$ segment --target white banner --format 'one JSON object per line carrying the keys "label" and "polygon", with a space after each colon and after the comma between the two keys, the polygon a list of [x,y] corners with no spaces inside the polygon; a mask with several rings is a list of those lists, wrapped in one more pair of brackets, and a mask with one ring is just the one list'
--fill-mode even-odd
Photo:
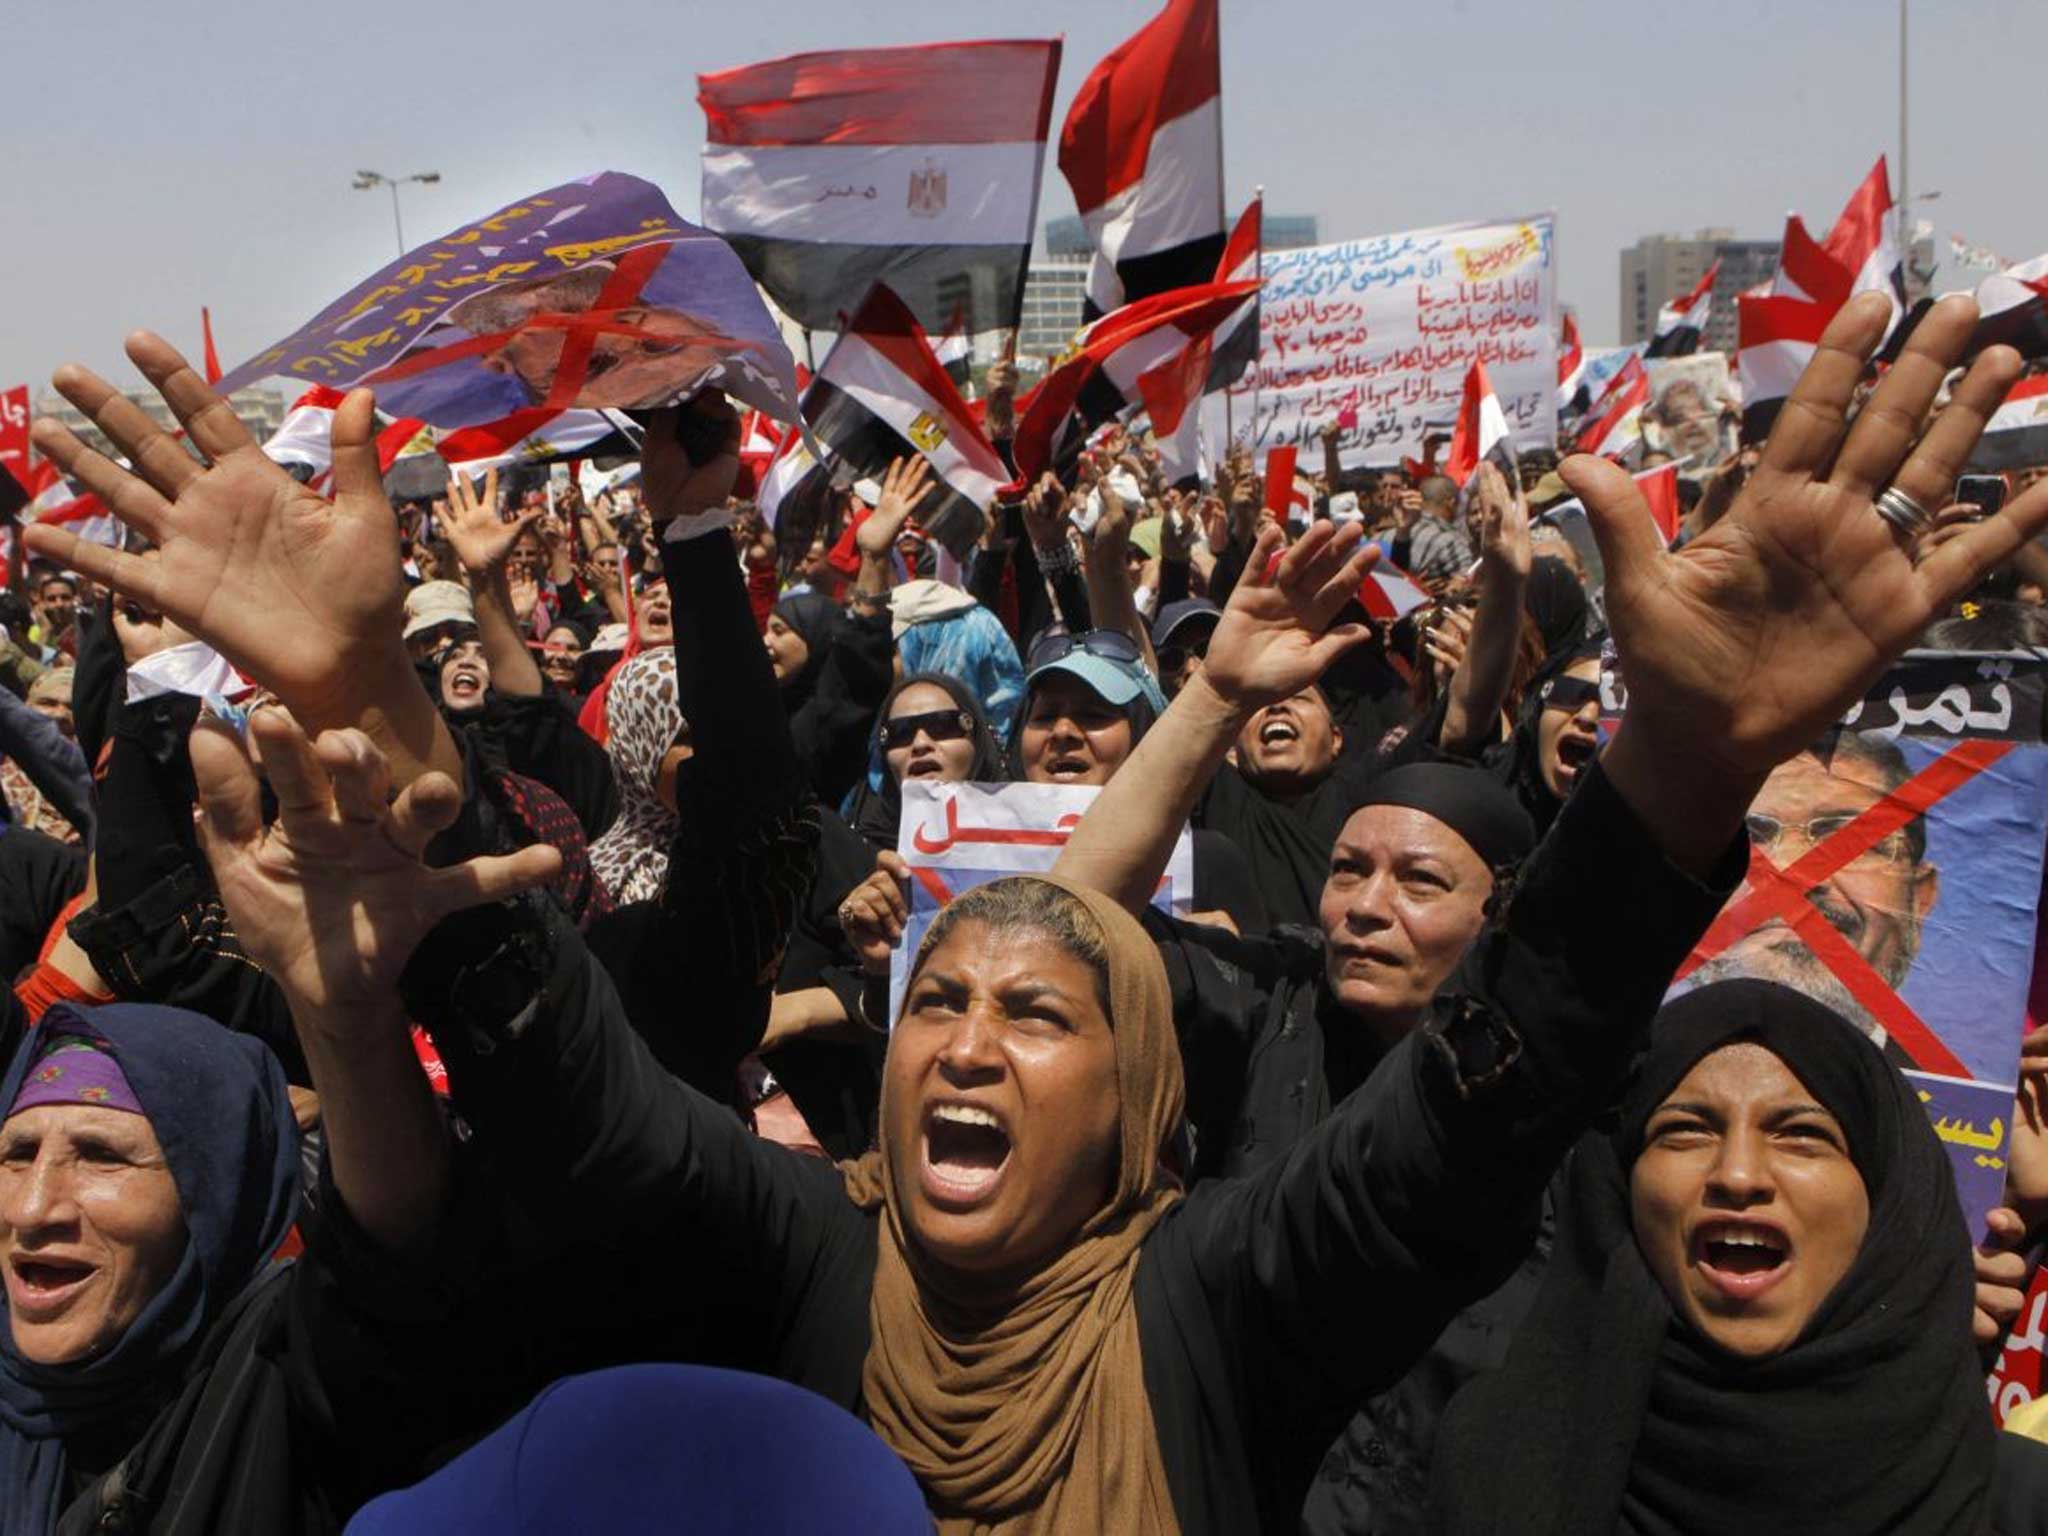
{"label": "white banner", "polygon": [[[981,884],[1010,875],[1049,873],[1072,831],[1100,792],[1095,786],[934,782],[914,779],[903,783],[898,851],[910,867],[909,914],[903,938],[892,956],[890,1019],[900,1016],[909,965],[933,919],[953,898]],[[1183,826],[1153,901],[1162,910],[1183,918],[1193,912],[1194,886],[1191,833]]]}
{"label": "white banner", "polygon": [[1467,369],[1475,359],[1484,363],[1519,447],[1551,446],[1556,433],[1556,315],[1554,215],[1547,213],[1507,222],[1448,226],[1332,245],[1263,253],[1260,360],[1225,397],[1209,397],[1205,424],[1212,441],[1237,440],[1259,453],[1289,443],[1310,451],[1322,426],[1356,411],[1339,442],[1344,465],[1394,465],[1404,456],[1421,457],[1426,434],[1453,431]]}

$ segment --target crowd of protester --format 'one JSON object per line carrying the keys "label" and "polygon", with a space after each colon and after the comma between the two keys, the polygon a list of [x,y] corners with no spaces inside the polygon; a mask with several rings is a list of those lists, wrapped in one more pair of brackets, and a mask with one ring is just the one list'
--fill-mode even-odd
{"label": "crowd of protester", "polygon": [[[380,480],[366,395],[337,411],[331,501],[272,465],[174,350],[145,333],[128,353],[186,427],[182,445],[83,368],[55,378],[122,461],[42,421],[35,444],[102,498],[130,530],[118,551],[39,527],[0,610],[0,939],[13,988],[0,1029],[0,1534],[143,1531],[1590,1532],[2048,1530],[2048,1449],[1992,1425],[1983,1380],[2048,1235],[2047,1040],[2028,1039],[2006,1204],[1975,1248],[1941,1146],[1906,1079],[1852,1020],[1775,983],[1723,979],[1664,1002],[1675,971],[1745,875],[1751,799],[1908,647],[2041,647],[2048,485],[2020,486],[1994,516],[1949,503],[1982,422],[2020,370],[2003,348],[1959,368],[1975,308],[1944,300],[1870,391],[1885,309],[1847,304],[1771,437],[1699,480],[1669,550],[1618,466],[1528,452],[1517,476],[1323,468],[1310,509],[1282,521],[1241,451],[1203,485],[1170,485],[1146,436],[1112,429],[1067,469],[998,504],[954,583],[919,526],[929,467],[907,459],[815,515],[768,526],[740,478],[737,419],[716,395],[648,416],[638,475],[596,492],[496,471],[394,511]],[[899,829],[909,780],[1099,787],[1049,876],[1001,878],[953,900],[916,945],[895,1017],[888,976],[911,914]],[[1391,623],[1361,600],[1375,565],[1409,572],[1431,600]],[[1170,917],[1150,899],[1191,824],[1193,911]],[[1627,671],[1630,709],[1610,736],[1599,724],[1603,646]],[[1584,502],[1600,573],[1541,514],[1569,496]],[[1872,506],[1888,486],[1939,512],[1929,533],[1903,534]],[[1015,370],[998,368],[982,410],[1004,452]]]}

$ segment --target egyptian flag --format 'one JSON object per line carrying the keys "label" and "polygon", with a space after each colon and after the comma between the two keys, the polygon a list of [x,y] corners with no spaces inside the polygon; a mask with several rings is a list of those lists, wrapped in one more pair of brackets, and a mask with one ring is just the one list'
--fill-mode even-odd
{"label": "egyptian flag", "polygon": [[[1681,512],[1677,489],[1678,467],[1675,462],[1645,470],[1633,471],[1632,475],[1649,508],[1653,522],[1667,547],[1676,539],[1681,518]],[[1550,505],[1534,521],[1566,530],[1576,523],[1583,530],[1585,517],[1584,503],[1576,497]],[[1590,531],[1586,530],[1582,539],[1573,539],[1575,545],[1592,541]]]}
{"label": "egyptian flag", "polygon": [[1161,14],[1103,59],[1080,87],[1063,127],[1058,158],[1094,247],[1083,315],[1091,320],[1140,299],[1209,280],[1225,247],[1220,100],[1220,29],[1217,0],[1170,0]]}
{"label": "egyptian flag", "polygon": [[2048,374],[2038,374],[2023,378],[2013,385],[2003,404],[1992,414],[1968,464],[1971,471],[1986,473],[2048,464]]}
{"label": "egyptian flag", "polygon": [[1770,295],[1802,300],[1824,306],[1830,315],[1850,297],[1854,273],[1840,264],[1819,241],[1814,240],[1797,214],[1787,216],[1777,268],[1769,288]]}
{"label": "egyptian flag", "polygon": [[1737,371],[1743,405],[1741,438],[1746,443],[1760,443],[1766,438],[1780,408],[1812,357],[1835,309],[1831,305],[1776,293],[1760,297],[1747,294],[1738,297],[1738,338]]}
{"label": "egyptian flag", "polygon": [[1482,362],[1475,360],[1466,371],[1460,408],[1447,454],[1439,470],[1462,488],[1468,487],[1482,462],[1493,461],[1513,486],[1517,472],[1509,425]]}
{"label": "egyptian flag", "polygon": [[2048,256],[2043,256],[1982,279],[1975,292],[1981,315],[1970,345],[1971,354],[1998,343],[2012,346],[2026,359],[2048,358]]}
{"label": "egyptian flag", "polygon": [[1574,451],[1617,458],[1634,448],[1641,440],[1641,416],[1650,399],[1649,380],[1641,358],[1631,357],[1593,406],[1576,439]]}
{"label": "egyptian flag", "polygon": [[1897,324],[1905,309],[1904,271],[1889,185],[1886,159],[1882,155],[1857,189],[1821,246],[1850,279],[1849,296],[1866,291],[1883,291],[1893,300],[1892,326]]}
{"label": "egyptian flag", "polygon": [[838,330],[874,285],[885,282],[930,332],[944,330],[964,290],[989,312],[970,316],[966,331],[1014,328],[1019,322],[1061,43],[1048,40],[956,43],[804,54],[698,77],[698,100],[708,119],[702,163],[702,223],[732,244],[748,270],[786,314],[806,329]]}
{"label": "egyptian flag", "polygon": [[922,455],[930,463],[937,483],[915,515],[924,533],[963,560],[984,529],[984,513],[1012,476],[941,365],[910,309],[887,286],[876,286],[841,334],[803,396],[802,414],[826,459],[819,462],[800,441],[789,444],[771,469],[760,503],[764,515],[780,528],[796,505],[819,506],[835,475],[844,482],[885,475],[892,460]]}
{"label": "egyptian flag", "polygon": [[1173,433],[1207,386],[1209,352],[1193,344],[1207,340],[1260,286],[1254,280],[1177,289],[1131,303],[1085,326],[1068,352],[1021,405],[1013,453],[1019,484],[1028,485],[1043,472],[1069,464],[1091,432],[1142,407],[1151,415],[1155,433]]}
{"label": "egyptian flag", "polygon": [[1720,261],[1716,258],[1688,296],[1660,306],[1655,333],[1645,352],[1646,357],[1676,357],[1689,355],[1698,349],[1711,313],[1713,288],[1720,269]]}
{"label": "egyptian flag", "polygon": [[1263,485],[1265,507],[1282,524],[1307,524],[1313,512],[1313,482],[1297,470],[1298,450],[1295,444],[1272,447],[1267,455]]}
{"label": "egyptian flag", "polygon": [[[1216,329],[1210,348],[1210,365],[1204,393],[1217,393],[1238,382],[1257,361],[1260,344],[1260,299],[1258,290]],[[1262,197],[1253,199],[1235,225],[1214,273],[1215,283],[1257,281],[1261,278]]]}
{"label": "egyptian flag", "polygon": [[[346,392],[315,383],[291,405],[277,432],[261,446],[264,453],[318,493],[326,494],[332,465],[331,433],[335,413],[346,397]],[[388,474],[397,459],[432,449],[431,429],[415,418],[386,419],[376,436],[380,473]]]}
{"label": "egyptian flag", "polygon": [[1397,621],[1431,601],[1429,594],[1404,572],[1382,560],[1374,565],[1362,581],[1356,598],[1371,618],[1392,622]]}
{"label": "egyptian flag", "polygon": [[432,448],[453,469],[473,477],[488,470],[513,465],[544,465],[571,459],[629,457],[641,452],[642,429],[621,411],[584,409],[557,411],[541,405],[489,423],[435,435]]}
{"label": "egyptian flag", "polygon": [[1583,409],[1588,401],[1581,398],[1585,391],[1586,361],[1575,312],[1568,308],[1563,311],[1562,329],[1558,350],[1558,387],[1557,402],[1559,413],[1564,414]]}

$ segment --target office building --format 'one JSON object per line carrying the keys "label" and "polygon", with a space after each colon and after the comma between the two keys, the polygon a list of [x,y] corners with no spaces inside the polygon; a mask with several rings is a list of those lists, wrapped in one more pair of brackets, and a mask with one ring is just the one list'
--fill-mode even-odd
{"label": "office building", "polygon": [[1770,281],[1776,268],[1781,243],[1774,240],[1740,240],[1727,228],[1706,228],[1690,236],[1667,234],[1645,236],[1620,253],[1619,342],[1624,346],[1647,340],[1654,334],[1659,307],[1690,292],[1717,258],[1722,263],[1715,285],[1711,317],[1701,348],[1734,354],[1737,344],[1737,294]]}

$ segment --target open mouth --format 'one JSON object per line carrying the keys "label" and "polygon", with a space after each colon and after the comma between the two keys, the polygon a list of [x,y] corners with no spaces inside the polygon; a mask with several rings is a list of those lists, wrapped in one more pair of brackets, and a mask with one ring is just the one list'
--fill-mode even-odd
{"label": "open mouth", "polygon": [[1597,737],[1569,734],[1559,737],[1557,744],[1559,776],[1570,782],[1597,755],[1598,743]]}
{"label": "open mouth", "polygon": [[1299,741],[1300,736],[1299,730],[1293,722],[1284,718],[1268,719],[1260,729],[1258,740],[1261,747]]}
{"label": "open mouth", "polygon": [[466,671],[456,671],[450,678],[448,685],[449,694],[453,698],[463,700],[474,700],[480,698],[484,691],[484,683],[479,675]]}
{"label": "open mouth", "polygon": [[1047,762],[1045,770],[1049,778],[1055,781],[1076,781],[1086,776],[1094,766],[1090,760],[1077,754],[1056,755]]}
{"label": "open mouth", "polygon": [[47,1258],[31,1259],[17,1256],[10,1264],[10,1304],[17,1313],[32,1320],[51,1315],[63,1309],[97,1273],[96,1266],[82,1261]]}
{"label": "open mouth", "polygon": [[1782,1232],[1770,1226],[1746,1221],[1723,1220],[1703,1224],[1695,1233],[1692,1242],[1692,1262],[1710,1282],[1729,1297],[1744,1301],[1772,1287],[1788,1270],[1791,1257],[1791,1243]]}
{"label": "open mouth", "polygon": [[935,1204],[952,1209],[968,1209],[991,1197],[1009,1160],[1012,1142],[998,1116],[982,1107],[956,1102],[932,1104],[925,1114],[922,1169],[924,1189]]}
{"label": "open mouth", "polygon": [[926,757],[913,760],[904,768],[903,778],[915,778],[936,777],[942,773],[943,765],[936,757]]}

